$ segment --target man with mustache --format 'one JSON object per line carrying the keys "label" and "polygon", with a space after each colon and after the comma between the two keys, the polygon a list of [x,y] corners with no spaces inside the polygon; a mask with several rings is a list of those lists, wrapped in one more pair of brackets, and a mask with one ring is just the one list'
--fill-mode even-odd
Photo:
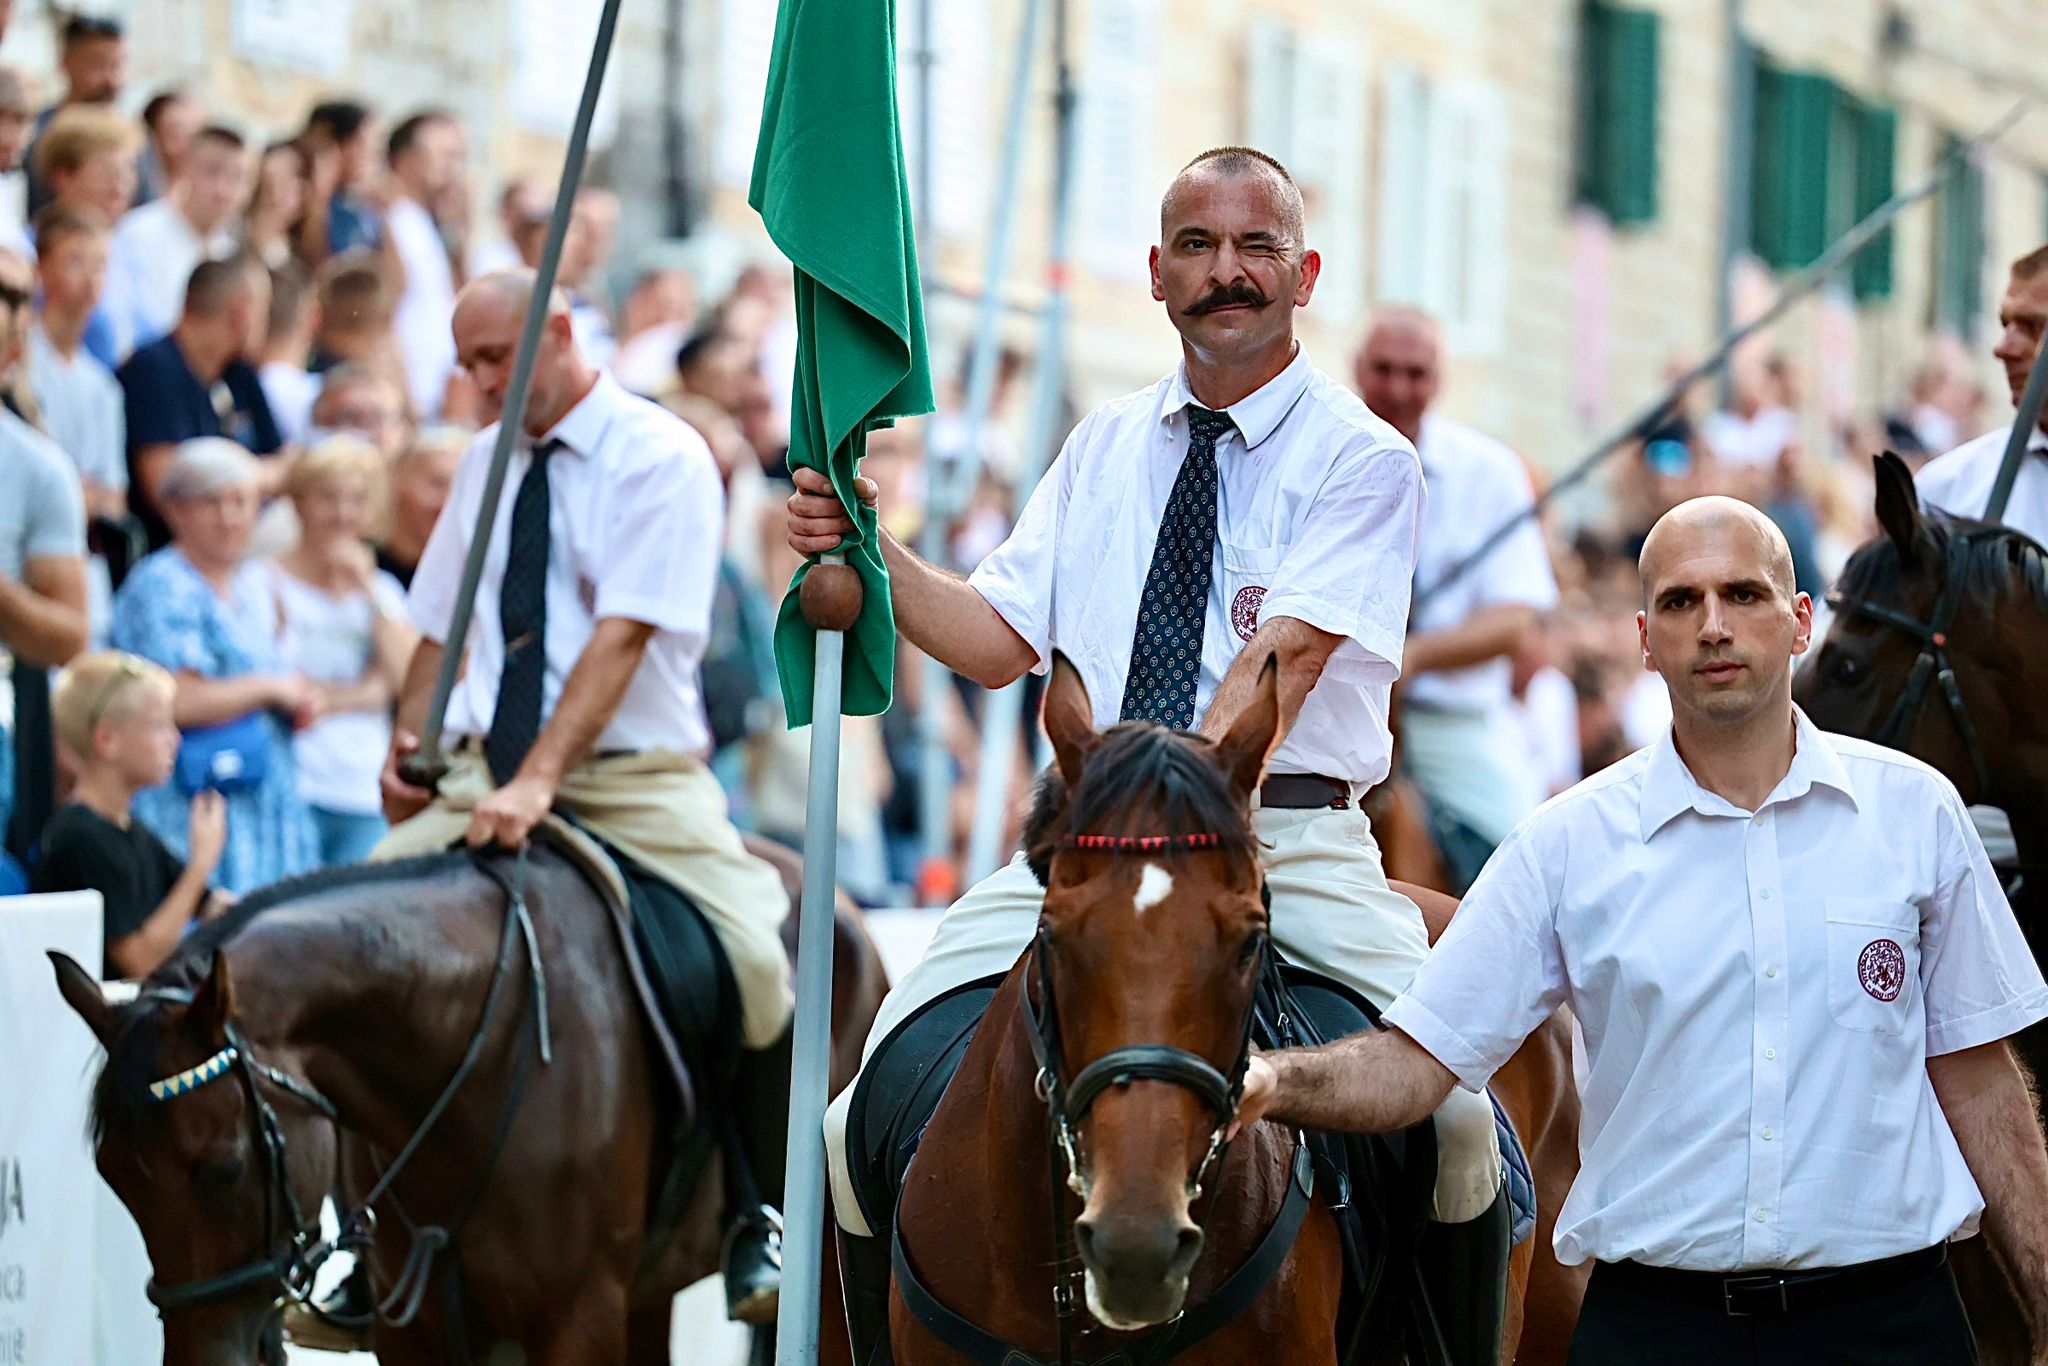
{"label": "man with mustache", "polygon": [[[1101,728],[1135,718],[1220,736],[1245,709],[1266,659],[1277,661],[1285,733],[1272,757],[1254,823],[1267,852],[1273,940],[1287,955],[1386,1003],[1401,990],[1426,951],[1425,926],[1414,904],[1389,888],[1359,796],[1389,771],[1388,691],[1399,670],[1423,503],[1422,473],[1412,446],[1341,385],[1315,369],[1294,335],[1294,312],[1310,303],[1321,259],[1305,242],[1302,195],[1280,163],[1249,148],[1218,148],[1194,158],[1164,194],[1151,288],[1182,340],[1182,366],[1148,389],[1098,407],[1072,433],[1006,542],[964,581],[923,561],[883,532],[898,626],[917,647],[990,689],[1047,669],[1056,648],[1080,668]],[[1434,1304],[1457,1366],[1498,1362],[1509,1219],[1492,1116],[1484,1097],[1460,1093],[1435,1112],[1440,1168],[1422,1254]],[[1008,971],[1033,938],[1043,892],[1021,857],[976,886],[948,911],[922,963],[894,987],[869,1038],[870,1051],[923,1004],[961,984]],[[851,525],[823,476],[801,470],[789,506],[789,543],[802,554],[832,551]],[[887,1289],[887,1240],[855,1236],[848,1251],[856,1335]],[[827,1120],[839,1217],[853,1235],[869,1234],[844,1176],[844,1105]]]}
{"label": "man with mustache", "polygon": [[[2014,404],[2020,400],[2048,324],[2048,244],[2015,260],[1998,316],[2002,330],[1994,355],[2005,371]],[[1959,516],[1982,517],[2012,429],[2010,425],[1990,431],[1923,466],[1915,480],[1923,503]],[[2004,518],[2004,522],[2048,544],[2048,407],[2044,407],[2037,428],[2032,431]]]}
{"label": "man with mustache", "polygon": [[1254,1059],[1240,1116],[1366,1132],[1397,1128],[1430,1111],[1453,1086],[1480,1087],[1558,1003],[1568,1003],[1586,1033],[1580,1172],[1554,1226],[1560,1262],[1596,1261],[1570,1357],[1576,1365],[1770,1362],[1971,1363],[1977,1354],[1945,1257],[1946,1242],[1982,1227],[2014,1280],[2037,1344],[2048,1343],[2048,1160],[2025,1077],[2004,1040],[2048,1015],[2045,985],[1953,785],[1912,757],[1817,729],[1791,702],[1792,662],[1811,642],[1811,601],[1796,589],[1786,540],[1764,514],[1729,498],[1683,502],[1656,523],[1641,554],[1641,652],[1670,690],[1674,722],[1666,737],[1550,801],[1517,828],[1489,863],[1380,1032]]}

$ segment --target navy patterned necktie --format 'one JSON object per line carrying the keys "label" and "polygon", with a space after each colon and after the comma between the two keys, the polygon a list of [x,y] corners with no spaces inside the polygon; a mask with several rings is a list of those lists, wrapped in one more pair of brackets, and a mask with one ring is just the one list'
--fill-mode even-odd
{"label": "navy patterned necktie", "polygon": [[514,776],[538,736],[541,726],[545,664],[546,586],[549,545],[549,459],[563,444],[552,440],[537,445],[515,495],[506,563],[500,593],[500,612],[504,643],[503,664],[492,723],[484,743],[485,757],[494,781],[502,786]]}
{"label": "navy patterned necktie", "polygon": [[1188,449],[1168,499],[1141,598],[1121,711],[1122,720],[1147,720],[1181,731],[1193,725],[1216,535],[1218,508],[1218,468],[1215,443],[1234,425],[1228,414],[1190,404],[1187,409],[1190,431]]}

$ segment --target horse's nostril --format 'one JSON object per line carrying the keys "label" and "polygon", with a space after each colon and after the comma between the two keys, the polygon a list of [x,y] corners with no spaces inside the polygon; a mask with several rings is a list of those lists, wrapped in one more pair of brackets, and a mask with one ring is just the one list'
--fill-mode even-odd
{"label": "horse's nostril", "polygon": [[1199,1254],[1203,1243],[1203,1235],[1200,1227],[1190,1224],[1181,1229],[1178,1236],[1178,1247],[1174,1263],[1175,1271],[1184,1273],[1191,1268]]}

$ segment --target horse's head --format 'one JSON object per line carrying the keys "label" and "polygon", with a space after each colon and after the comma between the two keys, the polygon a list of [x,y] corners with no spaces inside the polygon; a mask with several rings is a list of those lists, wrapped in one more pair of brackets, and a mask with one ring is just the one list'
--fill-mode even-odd
{"label": "horse's head", "polygon": [[1026,834],[1027,856],[1047,886],[1027,992],[1041,1055],[1040,1087],[1053,1111],[1074,1188],[1086,1203],[1075,1229],[1091,1313],[1107,1326],[1129,1330],[1165,1321],[1180,1311],[1203,1237],[1190,1206],[1212,1168],[1243,1077],[1252,1002],[1265,956],[1267,916],[1249,802],[1279,731],[1278,686],[1269,660],[1252,703],[1218,742],[1133,722],[1098,734],[1080,674],[1061,657],[1055,661],[1045,700],[1045,722],[1058,762],[1040,789]]}
{"label": "horse's head", "polygon": [[1907,752],[1940,769],[1972,802],[2000,799],[1999,763],[2018,737],[2014,726],[2025,721],[2024,699],[2038,682],[2029,669],[2024,642],[2041,634],[2016,628],[2013,612],[2041,616],[2045,600],[2042,550],[2011,528],[1922,511],[1910,470],[1888,451],[1876,457],[1876,512],[1883,533],[1854,552],[1829,599],[1836,611],[1826,638],[1797,676],[1794,696],[1823,729],[1869,738]]}
{"label": "horse's head", "polygon": [[64,954],[51,953],[61,995],[98,1038],[108,1054],[93,1091],[93,1129],[98,1170],[135,1219],[155,1271],[148,1290],[165,1321],[165,1366],[282,1366],[274,1313],[304,1234],[313,1226],[336,1169],[334,1130],[316,1094],[252,1056],[236,1024],[226,956],[217,953],[196,991],[148,985],[134,1002],[116,1007],[89,973]]}

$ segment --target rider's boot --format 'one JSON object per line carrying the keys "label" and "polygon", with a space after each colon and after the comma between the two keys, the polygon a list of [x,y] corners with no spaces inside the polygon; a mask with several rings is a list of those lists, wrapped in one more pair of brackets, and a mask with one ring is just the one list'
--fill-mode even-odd
{"label": "rider's boot", "polygon": [[855,1366],[893,1366],[888,1327],[891,1258],[887,1237],[860,1237],[839,1229],[837,1235],[842,1289]]}
{"label": "rider's boot", "polygon": [[1451,1366],[1498,1366],[1501,1356],[1510,1252],[1511,1214],[1505,1181],[1491,1206],[1476,1218],[1457,1224],[1426,1222],[1420,1247],[1420,1272]]}
{"label": "rider's boot", "polygon": [[736,1168],[730,1189],[738,1194],[724,1243],[722,1262],[728,1317],[762,1327],[774,1323],[779,1306],[782,1228],[780,1219],[787,1154],[792,1031],[787,1029],[777,1041],[764,1049],[744,1052],[729,1100],[734,1142],[728,1145]]}
{"label": "rider's boot", "polygon": [[370,1350],[370,1325],[375,1306],[368,1268],[360,1255],[349,1272],[335,1290],[315,1308],[301,1303],[288,1303],[283,1316],[284,1333],[294,1345],[310,1350],[341,1353],[362,1352]]}

